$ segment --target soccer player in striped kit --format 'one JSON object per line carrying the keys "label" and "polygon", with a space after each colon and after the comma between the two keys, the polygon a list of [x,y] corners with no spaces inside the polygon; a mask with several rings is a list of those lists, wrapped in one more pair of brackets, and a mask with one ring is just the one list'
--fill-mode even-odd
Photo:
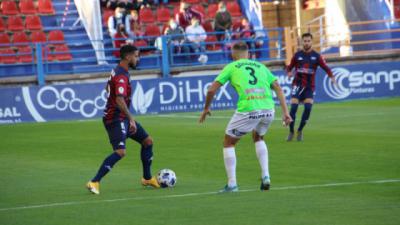
{"label": "soccer player in striped kit", "polygon": [[308,33],[304,33],[302,36],[303,49],[297,52],[292,58],[290,63],[287,68],[287,73],[290,79],[292,76],[292,70],[295,69],[295,75],[292,83],[291,104],[290,115],[293,120],[289,125],[290,130],[286,141],[292,141],[294,137],[294,130],[296,115],[299,103],[304,103],[304,109],[300,124],[297,130],[297,141],[303,141],[303,129],[309,119],[312,108],[315,88],[315,74],[319,65],[328,75],[333,83],[336,83],[335,79],[330,68],[329,68],[321,55],[312,49],[312,34]]}

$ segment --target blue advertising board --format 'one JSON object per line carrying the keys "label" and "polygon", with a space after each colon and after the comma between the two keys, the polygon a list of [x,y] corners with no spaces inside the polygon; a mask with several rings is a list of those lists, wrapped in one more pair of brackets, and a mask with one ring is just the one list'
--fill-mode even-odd
{"label": "blue advertising board", "polygon": [[[39,122],[58,120],[74,120],[98,118],[102,116],[107,98],[107,93],[105,89],[105,82],[99,83],[89,83],[41,86],[31,86],[7,88],[0,88],[0,123]],[[323,102],[380,97],[400,96],[400,62],[383,62],[379,63],[346,65],[331,67],[337,80],[337,85],[332,84],[323,70],[319,69],[317,73],[315,102]],[[131,111],[135,114],[156,114],[180,112],[199,111],[203,108],[207,89],[214,79],[216,75],[187,77],[139,80],[132,80],[133,89]],[[232,87],[226,83],[217,94],[212,106],[214,110],[235,108],[237,96]],[[291,82],[282,70],[278,71],[273,71],[282,87],[285,95],[289,100],[291,89]]]}

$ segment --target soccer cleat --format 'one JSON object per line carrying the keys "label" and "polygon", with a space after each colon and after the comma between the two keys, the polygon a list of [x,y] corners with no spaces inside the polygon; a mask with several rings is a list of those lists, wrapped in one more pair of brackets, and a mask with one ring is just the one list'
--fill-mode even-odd
{"label": "soccer cleat", "polygon": [[270,178],[268,176],[264,176],[266,177],[262,178],[261,183],[260,190],[263,191],[267,191],[269,190],[271,185]]}
{"label": "soccer cleat", "polygon": [[142,178],[141,182],[143,186],[151,186],[155,188],[160,188],[160,186],[156,178],[154,177],[150,178],[152,179],[147,180],[143,178]]}
{"label": "soccer cleat", "polygon": [[289,133],[286,140],[287,141],[289,142],[293,140],[294,134],[293,132],[289,132]]}
{"label": "soccer cleat", "polygon": [[297,141],[303,141],[303,135],[302,131],[298,131],[297,134]]}
{"label": "soccer cleat", "polygon": [[239,190],[238,186],[228,187],[230,186],[226,185],[225,186],[221,191],[220,189],[219,193],[229,193],[238,192]]}
{"label": "soccer cleat", "polygon": [[89,181],[86,185],[87,189],[92,193],[97,195],[100,194],[99,187],[99,182],[95,182]]}

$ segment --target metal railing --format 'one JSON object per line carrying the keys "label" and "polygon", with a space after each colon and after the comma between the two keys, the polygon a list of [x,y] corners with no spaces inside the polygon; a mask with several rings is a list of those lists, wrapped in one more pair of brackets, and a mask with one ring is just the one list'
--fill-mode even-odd
{"label": "metal railing", "polygon": [[[170,40],[178,36],[141,36],[127,40],[136,44],[143,40],[147,42],[147,46],[137,45],[141,52],[141,59],[138,66],[139,69],[161,69],[162,77],[168,77],[172,68],[199,65],[203,65],[224,64],[231,61],[230,54],[230,48],[233,42],[238,41],[245,41],[250,47],[250,51],[258,60],[265,61],[277,59],[283,59],[284,55],[283,48],[283,27],[269,30],[255,30],[255,38],[240,38],[238,31],[228,34],[233,38],[220,40],[208,39],[202,43],[205,50],[204,52],[193,52],[193,50],[185,52],[178,52],[174,51],[174,46]],[[100,42],[106,46],[113,46],[113,42],[122,39],[114,39],[110,40],[80,41],[74,42],[68,41],[68,45],[71,49],[67,52],[56,52],[52,51],[56,45],[63,44],[67,42],[21,43],[8,45],[0,45],[0,49],[5,47],[10,48],[16,48],[19,46],[31,46],[32,53],[0,54],[0,57],[19,57],[23,55],[30,55],[32,58],[32,62],[9,64],[0,64],[0,77],[10,76],[14,71],[19,70],[19,75],[37,75],[39,84],[44,84],[46,75],[108,72],[118,63],[119,59],[113,55],[120,49],[113,47],[106,47],[102,50],[96,50],[104,52],[105,58],[100,58],[96,57],[96,52],[92,47],[93,43]],[[71,60],[52,60],[58,55],[64,55],[69,53],[72,57]],[[196,59],[202,54],[207,55],[208,59],[207,62],[200,62]],[[278,32],[277,38],[268,38],[268,32]],[[205,33],[209,36],[223,35],[223,32],[214,32],[210,33]],[[157,38],[160,41],[162,50],[158,49],[154,44]],[[191,44],[186,41],[181,46],[190,48]],[[181,38],[187,39],[187,35],[183,35]],[[75,47],[78,45],[87,47]],[[276,47],[268,47],[272,45]]]}

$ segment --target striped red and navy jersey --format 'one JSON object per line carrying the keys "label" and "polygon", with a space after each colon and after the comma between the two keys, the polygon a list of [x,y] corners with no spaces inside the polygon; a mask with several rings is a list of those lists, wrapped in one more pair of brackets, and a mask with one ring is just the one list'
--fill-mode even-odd
{"label": "striped red and navy jersey", "polygon": [[296,53],[292,58],[290,63],[287,69],[288,72],[295,68],[295,72],[293,81],[292,85],[307,88],[315,89],[315,76],[318,66],[320,66],[326,72],[329,77],[333,76],[332,72],[326,63],[322,56],[313,50],[307,53],[302,50]]}
{"label": "striped red and navy jersey", "polygon": [[103,119],[108,123],[125,120],[128,117],[117,107],[116,100],[117,96],[121,96],[123,97],[128,108],[130,107],[131,97],[131,90],[130,77],[129,73],[126,69],[119,65],[111,71],[111,75],[108,81],[107,86],[108,91],[109,95],[104,113]]}

